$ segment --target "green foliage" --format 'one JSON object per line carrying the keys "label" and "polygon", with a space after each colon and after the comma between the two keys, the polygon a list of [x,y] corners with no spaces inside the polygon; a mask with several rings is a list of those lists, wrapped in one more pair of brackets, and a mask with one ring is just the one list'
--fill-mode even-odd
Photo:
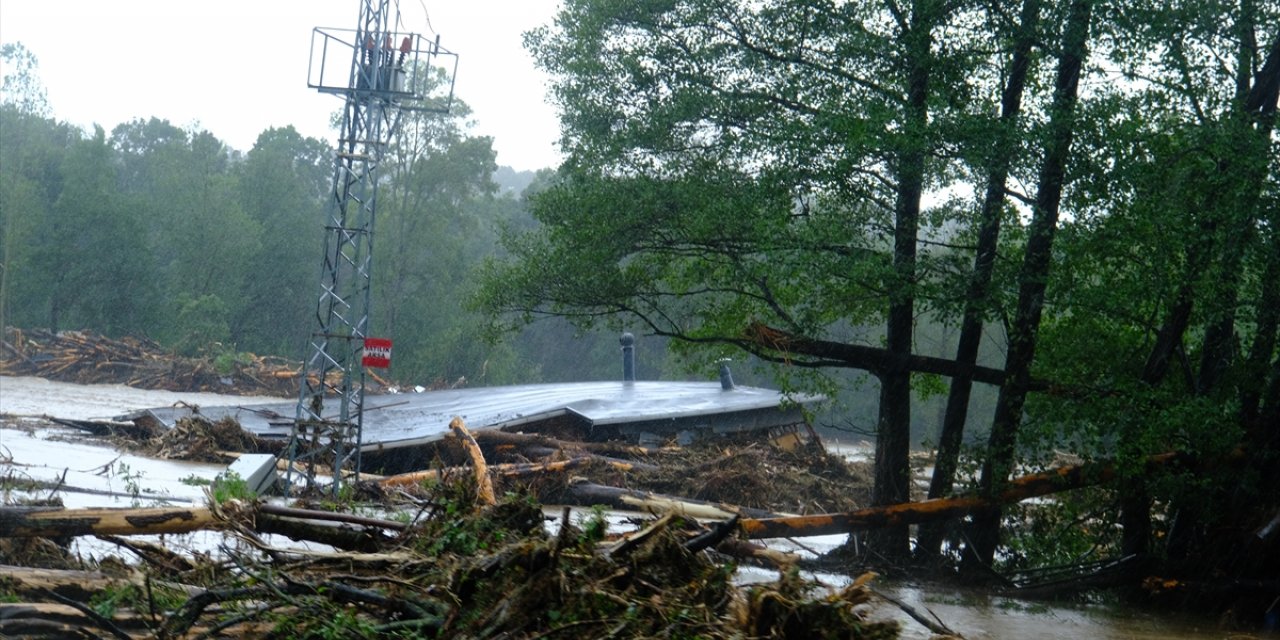
{"label": "green foliage", "polygon": [[186,600],[178,590],[155,584],[151,590],[150,600],[141,587],[131,582],[113,583],[94,593],[87,604],[98,614],[110,620],[121,608],[131,608],[137,611],[147,610],[154,603],[158,611],[169,611],[182,604]]}
{"label": "green foliage", "polygon": [[141,482],[146,472],[141,471],[135,471],[126,462],[117,462],[111,470],[113,476],[123,480],[125,490],[131,497],[131,503],[133,507],[138,507],[141,503],[141,495],[143,491]]}
{"label": "green foliage", "polygon": [[505,494],[497,505],[487,508],[476,504],[474,485],[466,481],[437,484],[432,487],[438,507],[437,515],[426,523],[427,528],[417,540],[420,552],[433,556],[448,554],[470,556],[482,552],[491,553],[508,542],[532,535],[538,538],[544,537],[541,508],[530,496],[522,494]]}
{"label": "green foliage", "polygon": [[315,310],[307,304],[315,292],[322,235],[322,225],[333,166],[332,149],[323,141],[303,137],[292,127],[265,130],[241,161],[231,168],[240,186],[237,194],[240,207],[261,230],[260,242],[252,254],[244,257],[250,277],[227,318],[235,344],[251,351],[295,357],[309,334]]}
{"label": "green foliage", "polygon": [[[251,364],[253,361],[252,354],[245,352],[238,352],[233,349],[220,348],[213,357],[213,364],[216,372],[223,375],[229,374],[235,371],[237,367]],[[215,343],[214,347],[222,347]]]}
{"label": "green foliage", "polygon": [[194,298],[184,294],[179,296],[177,301],[178,309],[176,320],[172,330],[175,337],[172,341],[177,351],[184,355],[193,356],[208,348],[217,346],[230,340],[230,330],[227,320],[229,311],[227,305],[213,293]]}
{"label": "green foliage", "polygon": [[208,494],[213,504],[220,504],[230,500],[255,501],[258,497],[248,486],[247,482],[236,473],[230,470],[218,475],[212,483],[212,491]]}
{"label": "green foliage", "polygon": [[1114,494],[1108,490],[1092,489],[1058,495],[1050,500],[1016,506],[1006,514],[1006,552],[999,560],[998,570],[1007,575],[1043,567],[1065,567],[1076,566],[1113,557],[1119,553],[1119,537],[1115,519]]}
{"label": "green foliage", "polygon": [[23,113],[46,117],[50,111],[46,93],[38,75],[38,62],[36,56],[19,42],[10,42],[0,46],[0,61],[3,61],[6,71],[3,75],[3,81],[0,85],[0,104],[11,105]]}
{"label": "green foliage", "polygon": [[607,510],[599,505],[595,505],[591,510],[590,514],[586,517],[581,526],[582,532],[579,538],[579,542],[580,546],[591,546],[603,540],[608,531]]}
{"label": "green foliage", "polygon": [[327,640],[339,640],[349,638],[367,638],[376,635],[376,627],[373,622],[360,616],[358,612],[332,604],[332,615],[319,617],[321,623],[318,628],[308,633],[305,637]]}
{"label": "green foliage", "polygon": [[[948,359],[968,292],[983,193],[994,156],[1012,158],[991,289],[977,300],[986,327],[979,364],[1000,369],[1019,288],[1045,280],[1023,260],[1052,113],[1051,93],[1068,2],[1043,2],[1020,116],[998,122],[1016,29],[1011,8],[992,4],[682,0],[654,2],[567,0],[554,23],[530,32],[527,44],[552,79],[552,96],[563,112],[565,166],[533,176],[500,175],[490,140],[472,135],[462,101],[451,113],[413,112],[381,168],[372,332],[396,339],[395,378],[416,383],[480,384],[617,377],[617,331],[643,333],[642,377],[710,376],[717,359],[731,355],[746,363],[734,375],[789,389],[811,389],[852,398],[830,422],[874,431],[878,385],[857,383],[899,368],[861,358],[888,345],[888,307],[911,301],[912,354]],[[1264,76],[1280,5],[1268,1],[1239,4],[1132,2],[1097,7],[1091,28],[1063,193],[1030,375],[1053,392],[1031,394],[1017,438],[1022,464],[1045,464],[1060,448],[1088,459],[1116,458],[1126,479],[1141,478],[1143,457],[1173,447],[1211,458],[1237,445],[1272,378],[1276,351],[1267,317],[1276,307],[1280,150]],[[148,335],[183,353],[206,352],[226,372],[244,349],[295,356],[312,329],[319,241],[333,176],[332,148],[289,127],[265,131],[248,153],[229,149],[211,134],[149,117],[89,133],[48,117],[34,57],[14,43],[0,49],[7,69],[0,115],[0,324]],[[941,414],[946,378],[912,371],[912,421],[920,434]],[[1175,473],[1147,478],[1159,505],[1184,500],[1208,503],[1220,487]],[[460,530],[446,536],[457,549],[486,544],[483,532]],[[442,78],[422,73],[423,90],[439,95]],[[987,423],[991,408],[976,401],[969,414]],[[1260,490],[1261,480],[1247,476],[1238,486]]]}
{"label": "green foliage", "polygon": [[208,486],[212,484],[211,480],[197,476],[193,474],[182,478],[178,480],[183,484],[189,486]]}
{"label": "green foliage", "polygon": [[0,578],[0,602],[11,603],[22,602],[23,600],[17,591],[21,584],[17,579],[9,576],[4,576]]}
{"label": "green foliage", "polygon": [[[844,3],[683,1],[647,3],[569,0],[553,23],[529,34],[527,45],[552,78],[554,97],[564,114],[566,164],[530,201],[537,225],[514,228],[502,238],[505,252],[485,265],[477,300],[501,328],[519,327],[541,316],[562,317],[585,329],[627,326],[672,339],[686,363],[744,351],[781,364],[772,374],[779,386],[838,387],[793,373],[832,367],[863,369],[891,382],[899,368],[866,357],[901,339],[909,310],[912,354],[951,358],[955,347],[931,327],[958,327],[960,310],[972,302],[987,325],[978,363],[1001,368],[1009,351],[1027,356],[1035,390],[1025,405],[1015,387],[1004,388],[1019,459],[1002,465],[1043,464],[1058,451],[1118,461],[1124,481],[1148,487],[1158,500],[1187,500],[1206,507],[1215,490],[1181,475],[1147,477],[1144,459],[1171,448],[1213,458],[1238,443],[1275,371],[1274,310],[1280,297],[1280,236],[1275,233],[1280,146],[1274,127],[1278,3],[1097,5],[1088,21],[1080,3],[1041,2],[1018,118],[999,123],[992,115],[1008,108],[1009,44],[1020,31],[1011,11],[981,5]],[[990,291],[970,291],[982,195],[1002,158],[1010,159]],[[1067,32],[1089,36],[1069,49],[1085,56],[1075,109],[1053,93]],[[911,418],[942,413],[946,380],[910,364],[915,401]],[[1064,559],[1082,548],[1068,539],[1061,552],[1026,552],[1042,560]],[[899,387],[888,385],[883,397],[902,422]],[[1027,341],[1010,350],[1005,337],[1015,319]],[[1054,222],[1032,239],[1031,219]],[[926,197],[912,201],[917,168]],[[882,414],[872,426],[900,433]],[[1041,167],[1062,166],[1062,181]]]}
{"label": "green foliage", "polygon": [[[178,353],[214,357],[221,371],[235,365],[238,350],[297,358],[312,330],[323,222],[331,198],[334,156],[325,141],[302,137],[293,127],[267,129],[247,153],[231,150],[206,130],[185,129],[156,118],[141,118],[90,136],[22,102],[38,89],[34,61],[19,46],[5,45],[6,85],[0,123],[0,324],[59,329],[91,329],[112,336],[128,334],[152,337]],[[405,115],[403,133],[382,165],[373,332],[396,339],[395,379],[413,383],[490,384],[537,381],[545,376],[577,380],[616,375],[616,333],[591,337],[589,349],[609,355],[585,367],[573,336],[559,327],[531,330],[528,342],[491,344],[480,315],[466,304],[467,283],[484,258],[496,252],[499,227],[529,225],[518,190],[534,182],[534,174],[505,171],[503,194],[490,177],[497,171],[490,139],[469,134],[467,105],[457,100],[449,113],[417,112]],[[423,80],[438,85],[439,77],[424,73]]]}
{"label": "green foliage", "polygon": [[335,512],[341,512],[355,509],[358,505],[356,503],[356,488],[349,483],[344,483],[338,487],[336,494],[330,492],[325,494],[319,501],[317,506],[324,510]]}

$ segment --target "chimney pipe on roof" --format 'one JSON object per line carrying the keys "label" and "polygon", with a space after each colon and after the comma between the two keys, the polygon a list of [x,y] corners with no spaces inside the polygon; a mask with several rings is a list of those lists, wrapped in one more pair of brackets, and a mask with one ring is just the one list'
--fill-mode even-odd
{"label": "chimney pipe on roof", "polygon": [[719,374],[722,390],[727,391],[734,389],[735,386],[729,365],[730,360],[727,358],[720,360]]}
{"label": "chimney pipe on roof", "polygon": [[634,382],[636,378],[635,369],[635,349],[634,347],[635,339],[634,335],[628,332],[624,332],[620,337],[620,341],[623,358],[623,379],[625,383],[629,383]]}

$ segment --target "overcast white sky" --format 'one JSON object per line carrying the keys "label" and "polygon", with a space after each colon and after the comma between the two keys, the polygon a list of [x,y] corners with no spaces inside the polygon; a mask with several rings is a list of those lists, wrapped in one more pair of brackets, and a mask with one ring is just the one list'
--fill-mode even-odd
{"label": "overcast white sky", "polygon": [[[199,125],[238,150],[247,151],[265,128],[292,124],[303,134],[332,142],[337,135],[329,126],[329,117],[340,105],[340,99],[306,88],[312,29],[318,26],[354,30],[361,2],[354,0],[4,0],[0,7],[0,43],[20,42],[38,57],[40,75],[56,118],[87,127],[97,122],[109,132],[115,125],[136,118],[161,117],[178,126]],[[498,163],[527,171],[559,164],[557,115],[547,101],[546,81],[522,46],[522,32],[552,21],[559,0],[399,0],[404,31],[440,34],[442,47],[460,54],[456,94],[473,108],[474,134],[493,136]]]}

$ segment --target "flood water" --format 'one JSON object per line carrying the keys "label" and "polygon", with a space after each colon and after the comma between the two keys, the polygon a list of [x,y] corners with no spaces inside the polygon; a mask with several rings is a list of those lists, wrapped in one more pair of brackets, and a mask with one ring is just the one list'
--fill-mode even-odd
{"label": "flood water", "polygon": [[[1022,600],[944,585],[919,585],[906,582],[877,579],[870,584],[874,590],[901,601],[927,617],[931,612],[946,625],[969,640],[1026,639],[1172,640],[1245,639],[1280,640],[1280,631],[1233,632],[1223,629],[1213,618],[1148,611],[1112,604],[1079,604]],[[873,602],[873,618],[898,620],[902,626],[902,639],[923,640],[932,637],[930,631],[891,602]],[[812,557],[811,552],[823,553],[843,543],[845,536],[821,536],[802,540],[804,550],[785,540],[762,540],[767,546]],[[739,570],[738,583],[745,584],[775,580],[777,576],[775,571],[745,566]],[[838,574],[809,572],[805,576],[836,590],[850,583],[851,577]]]}
{"label": "flood water", "polygon": [[[1172,640],[1211,639],[1278,638],[1276,634],[1234,633],[1220,629],[1214,620],[1195,617],[1142,611],[1111,605],[1067,605],[1018,600],[950,590],[946,588],[885,584],[878,588],[922,612],[931,611],[941,620],[969,640],[1022,638],[1027,639]],[[902,621],[904,638],[925,639],[930,637],[929,632],[902,612],[890,607],[880,607],[876,611]]]}
{"label": "flood water", "polygon": [[[192,479],[211,480],[226,467],[219,465],[156,460],[120,453],[98,441],[85,441],[78,432],[19,417],[44,415],[72,419],[106,418],[133,410],[185,402],[212,405],[229,405],[279,401],[275,399],[143,391],[115,385],[78,385],[0,376],[0,414],[9,414],[0,421],[0,477],[11,475],[106,491],[115,495],[60,492],[67,507],[186,504],[203,502],[202,490]],[[1009,639],[1191,640],[1195,639],[1280,640],[1280,631],[1225,632],[1211,619],[1142,611],[1111,605],[1075,605],[1024,601],[930,585],[923,586],[879,580],[871,586],[927,614],[928,610],[968,640]],[[900,620],[904,639],[924,640],[932,634],[893,604],[882,602],[871,605],[873,618]],[[804,550],[784,540],[764,541],[772,547],[799,553],[822,552],[843,543],[843,535],[803,539]],[[186,536],[167,536],[165,545],[199,549],[217,545],[221,534],[199,533]],[[743,584],[776,580],[777,572],[744,566],[736,580]],[[822,573],[808,576],[836,590],[848,582],[846,576]],[[102,546],[86,541],[80,550],[91,556],[106,552]],[[610,520],[618,526],[625,526],[625,513]]]}

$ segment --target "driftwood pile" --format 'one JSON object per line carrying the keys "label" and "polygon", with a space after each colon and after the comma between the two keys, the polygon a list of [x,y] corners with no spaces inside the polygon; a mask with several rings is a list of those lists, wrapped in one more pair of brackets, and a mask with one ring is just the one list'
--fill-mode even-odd
{"label": "driftwood pile", "polygon": [[[380,505],[389,518],[278,507],[256,501],[228,499],[195,509],[76,510],[0,507],[0,538],[14,540],[39,535],[95,535],[117,545],[131,563],[109,560],[81,568],[0,566],[0,636],[54,638],[198,638],[221,637],[358,638],[456,637],[483,638],[608,637],[619,638],[699,637],[708,639],[763,637],[878,639],[898,637],[897,623],[868,621],[864,605],[872,596],[866,576],[837,591],[800,579],[792,566],[783,566],[776,581],[748,586],[734,585],[732,567],[723,554],[734,554],[734,520],[707,527],[692,517],[669,514],[647,521],[635,532],[610,537],[601,514],[573,519],[567,509],[550,523],[537,503],[526,495],[510,494],[491,503],[465,477],[456,482],[427,483]],[[124,534],[186,531],[217,528],[228,535],[217,558],[190,558]],[[267,532],[330,544],[336,551],[287,550],[263,540]]]}
{"label": "driftwood pile", "polygon": [[172,428],[159,430],[156,434],[140,443],[141,451],[149,457],[164,459],[225,463],[233,461],[239,453],[280,453],[286,444],[282,441],[270,441],[243,430],[235,419],[227,418],[217,421],[211,421],[201,416],[179,418]]}
{"label": "driftwood pile", "polygon": [[[338,503],[326,491],[284,506],[236,493],[233,483],[214,483],[206,507],[65,510],[51,505],[13,505],[0,508],[0,583],[0,637],[139,638],[278,637],[312,638],[499,637],[894,638],[898,624],[867,620],[868,575],[837,591],[798,578],[797,557],[752,543],[741,535],[740,522],[794,511],[829,510],[850,504],[851,487],[866,480],[865,470],[828,457],[819,445],[791,453],[748,442],[693,449],[650,451],[622,443],[571,442],[535,435],[469,431],[455,418],[452,437],[414,472],[364,479]],[[213,555],[183,555],[139,536],[171,536],[210,529],[223,532],[224,541]],[[116,545],[127,561],[58,558],[57,546],[76,536],[95,536]],[[227,424],[192,423],[169,452],[216,449],[226,446]],[[540,502],[620,507],[636,513],[631,533],[610,535],[606,511],[544,511]],[[777,581],[744,587],[733,583],[736,562],[756,563],[779,569]],[[748,477],[770,472],[797,477],[771,490]],[[333,550],[285,548],[274,535],[326,545]],[[642,487],[682,488],[679,496],[654,493]],[[799,486],[814,492],[802,497],[783,495]],[[716,502],[725,496],[750,506]],[[156,446],[156,437],[138,444]]]}
{"label": "driftwood pile", "polygon": [[296,394],[300,364],[281,358],[242,353],[221,359],[181,357],[148,339],[128,337],[113,339],[88,331],[62,331],[56,333],[41,329],[25,330],[8,328],[0,345],[0,376],[35,376],[53,380],[90,384],[118,383],[137,388],[177,391],[199,391],[253,395],[291,396]]}

